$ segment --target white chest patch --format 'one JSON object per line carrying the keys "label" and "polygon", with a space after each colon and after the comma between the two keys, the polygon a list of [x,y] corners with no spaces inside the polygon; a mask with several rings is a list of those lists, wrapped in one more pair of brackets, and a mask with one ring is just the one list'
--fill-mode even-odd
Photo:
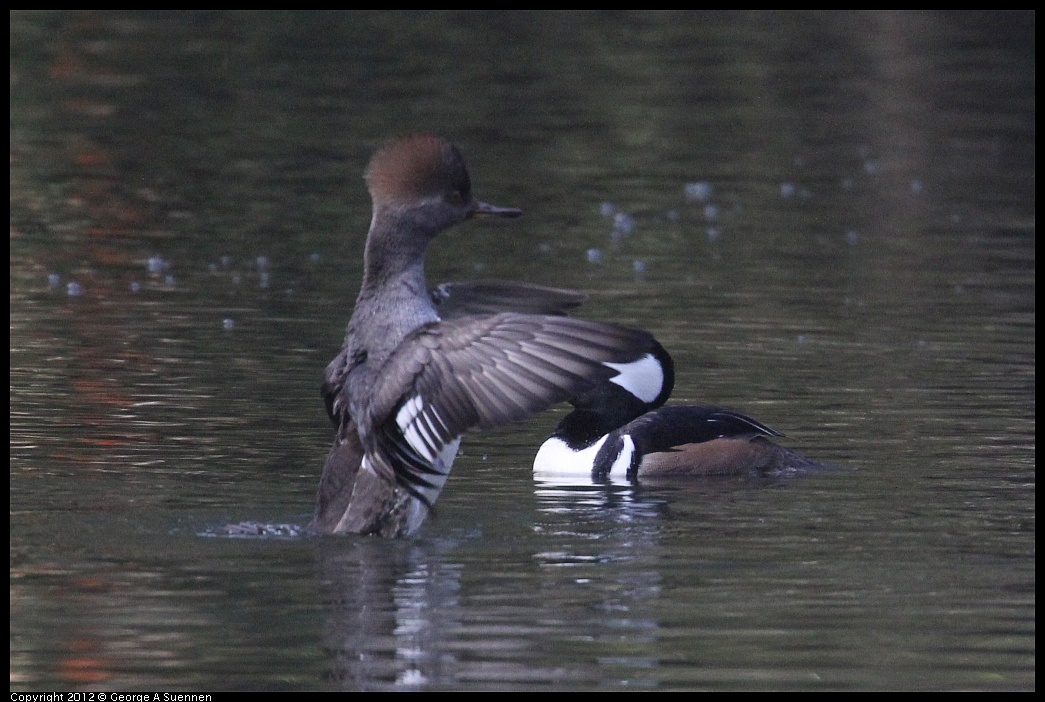
{"label": "white chest patch", "polygon": [[[607,438],[603,437],[590,447],[578,451],[572,449],[560,438],[554,437],[547,440],[540,448],[534,461],[534,477],[542,483],[558,485],[592,485],[592,471],[595,457]],[[612,483],[626,483],[628,468],[635,449],[630,437],[624,436],[624,449],[613,465],[608,477]]]}
{"label": "white chest patch", "polygon": [[589,483],[595,456],[607,437],[603,437],[590,447],[578,451],[570,448],[561,438],[551,437],[540,448],[535,458],[533,469],[535,473],[552,473],[566,475],[575,475],[587,478]]}
{"label": "white chest patch", "polygon": [[635,445],[630,435],[625,434],[622,438],[623,447],[619,455],[612,465],[610,472],[611,477],[623,479],[627,479],[627,473],[630,467],[635,451]]}
{"label": "white chest patch", "polygon": [[647,354],[635,362],[620,364],[605,362],[604,365],[618,372],[618,375],[610,379],[613,383],[617,384],[646,403],[650,403],[660,394],[664,384],[664,373],[660,362],[651,354]]}

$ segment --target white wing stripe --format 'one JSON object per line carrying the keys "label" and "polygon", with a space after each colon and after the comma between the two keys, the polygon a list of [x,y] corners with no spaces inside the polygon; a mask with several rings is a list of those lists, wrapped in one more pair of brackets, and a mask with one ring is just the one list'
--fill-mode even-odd
{"label": "white wing stripe", "polygon": [[411,447],[428,462],[431,463],[435,455],[432,449],[419,434],[416,425],[411,425],[404,434],[404,437]]}
{"label": "white wing stripe", "polygon": [[438,467],[437,459],[455,439],[444,438],[451,431],[436,408],[425,404],[421,395],[416,395],[403,403],[396,415],[396,423],[405,440],[429,464]]}
{"label": "white wing stripe", "polygon": [[427,431],[421,420],[424,416],[424,407],[422,398],[418,395],[405,401],[396,415],[396,423],[404,437],[410,446],[430,464],[437,455],[437,448],[441,443],[433,438]]}
{"label": "white wing stripe", "polygon": [[433,422],[433,415],[438,416],[433,407],[420,415],[417,422],[421,430],[428,439],[431,446],[435,447],[443,445],[444,441],[441,434]]}

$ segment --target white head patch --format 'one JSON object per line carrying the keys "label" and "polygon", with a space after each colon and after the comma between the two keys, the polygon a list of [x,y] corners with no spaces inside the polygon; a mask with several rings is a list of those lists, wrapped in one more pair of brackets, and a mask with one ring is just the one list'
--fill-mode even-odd
{"label": "white head patch", "polygon": [[617,384],[644,402],[651,403],[660,395],[664,385],[664,373],[661,363],[652,354],[648,353],[634,362],[619,364],[605,362],[604,365],[618,372],[618,375],[610,379],[613,383]]}

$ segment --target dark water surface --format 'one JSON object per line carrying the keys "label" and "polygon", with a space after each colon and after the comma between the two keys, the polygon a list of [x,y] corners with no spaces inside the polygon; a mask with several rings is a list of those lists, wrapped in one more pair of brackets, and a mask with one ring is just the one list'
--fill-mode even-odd
{"label": "dark water surface", "polygon": [[[11,690],[443,689],[1034,690],[1035,644],[1035,104],[1034,13],[409,13],[11,12]],[[677,359],[676,400],[735,406],[787,434],[786,445],[845,469],[784,480],[710,480],[639,486],[567,487],[534,483],[529,465],[562,408],[521,425],[468,437],[434,516],[412,540],[206,538],[228,522],[305,523],[331,434],[317,390],[321,372],[338,348],[359,281],[369,205],[360,174],[372,149],[390,136],[419,129],[439,131],[462,147],[480,198],[526,211],[518,222],[467,223],[437,240],[427,266],[432,281],[502,277],[588,290],[587,316],[650,328]]]}

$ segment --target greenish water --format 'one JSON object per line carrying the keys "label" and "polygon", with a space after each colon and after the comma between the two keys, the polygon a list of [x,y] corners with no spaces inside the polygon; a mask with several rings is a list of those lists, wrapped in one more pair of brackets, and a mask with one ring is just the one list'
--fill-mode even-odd
{"label": "greenish water", "polygon": [[[417,689],[422,690],[695,690],[1034,689],[1034,270],[1034,13],[26,12],[11,14],[11,690]],[[317,384],[340,342],[358,284],[369,206],[360,174],[372,149],[393,134],[431,128],[460,145],[481,199],[525,210],[517,222],[469,223],[440,237],[427,264],[431,281],[501,276],[589,291],[584,315],[651,329],[677,360],[675,400],[731,405],[786,433],[788,447],[852,469],[775,482],[722,480],[635,487],[557,488],[532,481],[531,459],[562,409],[517,426],[468,436],[434,516],[413,540],[201,538],[226,522],[304,523],[331,437]]]}

